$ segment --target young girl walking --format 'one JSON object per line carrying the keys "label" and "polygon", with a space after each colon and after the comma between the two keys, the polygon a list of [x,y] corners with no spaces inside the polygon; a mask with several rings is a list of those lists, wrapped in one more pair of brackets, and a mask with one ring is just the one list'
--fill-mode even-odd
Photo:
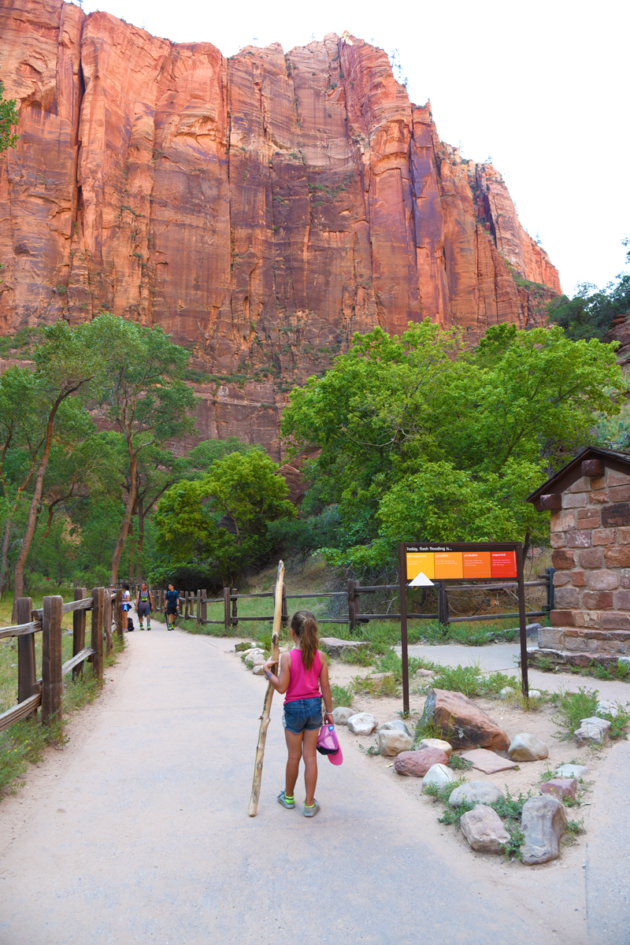
{"label": "young girl walking", "polygon": [[304,758],[306,796],[304,806],[304,816],[313,817],[319,812],[320,806],[314,796],[317,780],[317,753],[316,749],[319,731],[323,723],[321,702],[323,697],[326,708],[325,723],[333,724],[332,701],[327,664],[318,651],[318,627],[314,615],[307,611],[297,611],[292,618],[290,628],[295,648],[281,655],[278,676],[274,675],[269,668],[278,661],[268,660],[265,666],[265,675],[275,690],[281,694],[286,693],[284,705],[283,723],[288,753],[285,790],[278,795],[278,802],[287,809],[293,809],[295,805],[294,791],[299,771],[300,758]]}

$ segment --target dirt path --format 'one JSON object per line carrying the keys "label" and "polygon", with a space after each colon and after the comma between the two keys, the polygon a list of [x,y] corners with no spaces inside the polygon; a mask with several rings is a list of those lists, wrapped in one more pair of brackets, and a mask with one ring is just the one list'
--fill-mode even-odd
{"label": "dirt path", "polygon": [[311,821],[279,807],[275,798],[283,783],[284,745],[278,701],[272,711],[259,812],[255,820],[246,816],[264,681],[245,671],[226,640],[187,635],[155,625],[151,633],[135,631],[118,666],[108,671],[106,693],[70,724],[70,744],[28,774],[25,787],[0,807],[0,941],[5,945],[84,945],[89,941],[167,945],[292,945],[301,938],[318,945],[352,945],[448,941],[470,945],[509,941],[511,945],[584,945],[587,940],[584,856],[569,869],[561,860],[533,870],[492,860],[446,841],[444,829],[412,793],[402,790],[358,750],[348,750],[341,768],[320,762],[320,815]]}

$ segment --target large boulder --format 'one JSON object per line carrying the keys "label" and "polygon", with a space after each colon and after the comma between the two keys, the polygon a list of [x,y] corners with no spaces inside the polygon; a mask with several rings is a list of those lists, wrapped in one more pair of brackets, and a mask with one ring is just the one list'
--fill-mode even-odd
{"label": "large boulder", "polygon": [[320,647],[331,657],[340,657],[346,653],[356,653],[357,651],[370,645],[370,642],[341,640],[342,639],[334,638],[319,638]]}
{"label": "large boulder", "polygon": [[567,821],[563,805],[557,798],[547,795],[529,798],[523,806],[521,824],[525,839],[521,850],[522,862],[527,865],[534,865],[547,862],[558,857],[560,840],[566,831]]}
{"label": "large boulder", "polygon": [[381,729],[379,732],[379,750],[381,755],[389,757],[397,756],[402,752],[408,752],[413,746],[413,740],[407,733],[398,729]]}
{"label": "large boulder", "polygon": [[333,709],[333,717],[335,725],[347,725],[349,718],[356,714],[355,710],[347,707],[337,707]]}
{"label": "large boulder", "polygon": [[414,751],[405,751],[398,755],[394,767],[396,771],[399,775],[423,778],[432,766],[437,764],[446,765],[448,762],[448,755],[440,749],[432,748],[427,748]]}
{"label": "large boulder", "polygon": [[518,762],[542,760],[548,757],[549,751],[545,743],[533,735],[526,733],[520,733],[514,737],[509,747],[508,754],[510,760]]}
{"label": "large boulder", "polygon": [[498,751],[507,751],[510,742],[506,732],[472,701],[461,693],[438,689],[432,689],[426,697],[423,715],[420,724],[425,724],[431,721],[440,728],[444,736],[454,748],[472,748],[477,746]]}
{"label": "large boulder", "polygon": [[429,785],[435,785],[441,788],[455,780],[455,777],[451,770],[443,764],[439,763],[432,766],[428,771],[423,780],[422,790],[424,793]]}
{"label": "large boulder", "polygon": [[363,736],[369,736],[374,732],[378,725],[377,719],[371,713],[358,713],[351,716],[347,721],[348,728],[353,734]]}
{"label": "large boulder", "polygon": [[472,849],[481,852],[500,854],[504,853],[504,845],[509,841],[510,837],[501,819],[494,809],[483,804],[478,804],[474,809],[464,814],[460,821],[460,826],[465,837]]}
{"label": "large boulder", "polygon": [[588,744],[601,745],[605,744],[608,740],[608,733],[611,727],[610,721],[596,717],[590,717],[581,720],[581,724],[574,734],[574,740],[579,745],[584,745]]}
{"label": "large boulder", "polygon": [[449,805],[455,808],[460,806],[465,801],[472,803],[490,805],[503,797],[503,793],[491,782],[478,780],[474,780],[464,784],[454,789],[449,798]]}

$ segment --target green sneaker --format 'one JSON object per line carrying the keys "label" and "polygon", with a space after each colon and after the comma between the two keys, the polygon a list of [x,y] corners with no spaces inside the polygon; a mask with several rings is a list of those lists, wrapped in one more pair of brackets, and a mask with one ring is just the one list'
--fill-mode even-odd
{"label": "green sneaker", "polygon": [[287,809],[295,809],[295,799],[287,800],[286,793],[284,790],[278,796],[277,800],[281,805]]}
{"label": "green sneaker", "polygon": [[304,806],[304,810],[303,812],[305,817],[314,817],[321,809],[319,804],[315,798],[314,802],[311,807]]}

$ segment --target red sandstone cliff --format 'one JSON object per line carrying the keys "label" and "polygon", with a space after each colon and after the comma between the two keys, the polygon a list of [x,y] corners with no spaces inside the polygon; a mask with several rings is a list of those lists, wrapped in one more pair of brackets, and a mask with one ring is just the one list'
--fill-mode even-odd
{"label": "red sandstone cliff", "polygon": [[211,44],[172,44],[100,12],[86,17],[78,7],[55,0],[0,0],[0,76],[20,107],[20,144],[0,161],[0,261],[5,266],[0,287],[0,333],[62,317],[78,321],[105,309],[166,328],[178,341],[195,344],[197,368],[227,378],[199,388],[205,399],[198,421],[202,436],[235,434],[261,442],[277,454],[277,417],[287,385],[327,366],[353,334],[378,325],[395,332],[424,317],[478,331],[498,322],[537,323],[544,300],[560,290],[558,275],[544,251],[523,231],[506,187],[494,167],[466,161],[439,140],[429,106],[415,107],[395,80],[386,53],[355,38],[334,36],[284,54],[280,46],[245,49],[228,60]]}

